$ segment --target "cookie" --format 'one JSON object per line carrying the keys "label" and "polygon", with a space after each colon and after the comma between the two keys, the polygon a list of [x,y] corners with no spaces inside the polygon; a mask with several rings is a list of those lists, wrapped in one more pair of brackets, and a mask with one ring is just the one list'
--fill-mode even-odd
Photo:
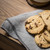
{"label": "cookie", "polygon": [[44,21],[46,25],[48,30],[50,31],[50,10],[46,10],[38,14],[42,17],[42,18]]}
{"label": "cookie", "polygon": [[31,17],[30,17],[26,20],[25,25],[26,30],[30,33],[32,34],[36,34],[41,32],[44,28],[45,25],[43,21],[40,16],[36,15]]}
{"label": "cookie", "polygon": [[50,42],[50,34],[46,29],[43,34],[44,38],[49,42]]}
{"label": "cookie", "polygon": [[35,41],[38,46],[42,48],[46,48],[50,47],[50,43],[47,42],[43,36],[43,32],[42,34],[38,35],[35,36]]}

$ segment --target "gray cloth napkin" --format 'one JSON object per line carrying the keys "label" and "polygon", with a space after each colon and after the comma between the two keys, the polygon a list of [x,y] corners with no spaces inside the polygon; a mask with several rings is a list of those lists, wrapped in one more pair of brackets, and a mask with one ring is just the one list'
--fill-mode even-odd
{"label": "gray cloth napkin", "polygon": [[26,13],[16,16],[6,19],[3,23],[1,27],[5,30],[8,34],[17,39],[25,46],[27,50],[50,50],[50,48],[46,49],[42,49],[37,46],[35,42],[34,37],[32,36],[26,31],[25,26],[25,21],[28,17],[36,15],[40,12],[44,10],[37,10],[35,11]]}

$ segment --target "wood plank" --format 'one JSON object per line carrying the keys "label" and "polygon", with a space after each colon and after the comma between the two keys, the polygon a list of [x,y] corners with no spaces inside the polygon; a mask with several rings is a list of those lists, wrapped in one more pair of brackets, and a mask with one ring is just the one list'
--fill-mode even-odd
{"label": "wood plank", "polygon": [[1,48],[4,50],[17,50],[7,45],[1,41],[0,42],[0,50],[1,50]]}
{"label": "wood plank", "polygon": [[11,49],[16,50],[26,50],[26,49],[23,45],[19,45],[19,44],[13,41],[5,36],[4,37],[1,33],[0,36],[0,47],[2,48],[6,48],[8,50],[13,50]]}
{"label": "wood plank", "polygon": [[[0,28],[0,34],[1,34],[12,40],[21,45],[22,45],[18,40],[13,38],[7,34],[4,30]],[[4,38],[3,39],[4,41]]]}

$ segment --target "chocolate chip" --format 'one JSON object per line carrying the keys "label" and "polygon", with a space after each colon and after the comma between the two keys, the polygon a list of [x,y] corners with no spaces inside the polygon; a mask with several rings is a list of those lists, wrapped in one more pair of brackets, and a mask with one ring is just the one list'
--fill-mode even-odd
{"label": "chocolate chip", "polygon": [[39,39],[41,36],[40,34]]}
{"label": "chocolate chip", "polygon": [[43,17],[41,16],[40,16],[41,18]]}
{"label": "chocolate chip", "polygon": [[31,25],[30,24],[29,28],[32,29]]}
{"label": "chocolate chip", "polygon": [[45,41],[44,38],[43,41]]}
{"label": "chocolate chip", "polygon": [[46,33],[43,34],[46,35]]}
{"label": "chocolate chip", "polygon": [[25,27],[27,23],[28,24],[31,23],[27,21],[25,23]]}
{"label": "chocolate chip", "polygon": [[39,21],[38,23],[40,23]]}
{"label": "chocolate chip", "polygon": [[45,32],[44,35],[47,35],[48,36]]}
{"label": "chocolate chip", "polygon": [[39,45],[42,46],[42,44]]}
{"label": "chocolate chip", "polygon": [[49,18],[50,17],[45,18],[48,20]]}
{"label": "chocolate chip", "polygon": [[25,24],[29,24],[31,22],[26,21]]}
{"label": "chocolate chip", "polygon": [[28,30],[27,26],[26,29]]}
{"label": "chocolate chip", "polygon": [[31,20],[34,21],[34,20],[35,19]]}
{"label": "chocolate chip", "polygon": [[35,23],[36,27],[38,27],[37,23]]}

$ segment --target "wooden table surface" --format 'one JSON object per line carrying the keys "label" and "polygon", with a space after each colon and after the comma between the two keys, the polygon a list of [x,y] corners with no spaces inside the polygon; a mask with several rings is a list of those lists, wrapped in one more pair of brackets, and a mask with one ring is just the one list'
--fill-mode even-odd
{"label": "wooden table surface", "polygon": [[[0,0],[0,27],[3,22],[4,21],[6,21],[4,20],[10,17],[11,17],[24,13],[33,11],[37,9],[39,8],[37,8],[31,7],[31,6],[27,4],[26,0]],[[0,33],[3,33],[1,34],[6,35],[6,32],[0,28]],[[41,9],[46,9],[50,10],[50,4],[49,6],[43,8]],[[15,39],[14,41],[16,41]],[[9,36],[9,38],[10,38],[10,37]],[[12,39],[12,38],[11,37],[11,39]],[[18,42],[18,41],[17,40],[17,42]]]}
{"label": "wooden table surface", "polygon": [[26,0],[0,0],[0,27],[1,25],[6,18],[7,20],[7,18],[15,16],[23,13],[33,11],[37,9],[35,8],[33,8],[27,4]]}
{"label": "wooden table surface", "polygon": [[[38,8],[31,7],[31,6],[27,4],[26,0],[0,0],[0,27],[1,25],[5,19],[9,18],[10,17],[11,17],[24,13],[36,10]],[[50,5],[48,6],[41,9],[49,9],[50,11]],[[2,31],[1,31],[4,35],[6,33]]]}

